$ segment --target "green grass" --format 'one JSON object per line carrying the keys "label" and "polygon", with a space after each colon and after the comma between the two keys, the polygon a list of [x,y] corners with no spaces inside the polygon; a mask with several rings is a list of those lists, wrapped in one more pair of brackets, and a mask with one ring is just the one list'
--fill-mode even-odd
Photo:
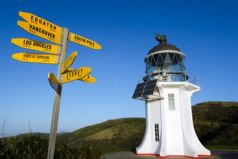
{"label": "green grass", "polygon": [[[135,149],[141,142],[144,134],[145,126],[145,119],[141,118],[126,118],[122,119],[109,120],[95,125],[90,126],[68,133],[58,135],[57,140],[57,144],[65,144],[70,148],[74,148],[86,143],[87,144],[92,145],[99,148],[102,153],[104,154],[121,151],[131,151]],[[238,150],[238,102],[215,102],[210,102],[200,103],[192,107],[194,123],[195,130],[201,142],[210,149],[229,150]],[[49,136],[46,134],[42,134],[38,133],[38,134],[47,138]],[[28,135],[22,135],[17,138],[23,137]]]}
{"label": "green grass", "polygon": [[[71,146],[79,144],[82,142],[86,142],[97,146],[101,148],[103,153],[106,153],[122,151],[130,151],[136,148],[141,142],[144,134],[145,124],[145,120],[142,118],[127,118],[121,119],[109,120],[105,122],[80,129],[68,134],[61,135],[59,140]],[[200,140],[203,144],[207,146],[211,146],[215,148],[224,149],[236,149],[238,144],[238,102],[219,102],[207,102],[198,104],[192,107],[193,111],[194,124],[195,130]]]}
{"label": "green grass", "polygon": [[238,151],[238,145],[233,145],[231,146],[205,146],[210,150],[218,150],[231,151]]}

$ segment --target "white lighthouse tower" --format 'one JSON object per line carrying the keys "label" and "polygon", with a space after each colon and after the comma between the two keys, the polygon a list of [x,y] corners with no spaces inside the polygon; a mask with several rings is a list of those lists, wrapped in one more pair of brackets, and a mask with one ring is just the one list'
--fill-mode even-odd
{"label": "white lighthouse tower", "polygon": [[195,132],[193,122],[191,106],[191,98],[192,94],[199,91],[200,87],[187,81],[188,79],[183,61],[185,56],[176,46],[167,43],[166,37],[164,36],[157,35],[155,40],[160,41],[158,45],[151,49],[145,58],[146,70],[146,76],[143,78],[144,82],[138,84],[132,98],[145,100],[146,116],[146,127],[144,136],[141,145],[135,149],[138,155],[158,155],[162,157],[169,156],[186,156],[190,157],[209,156],[212,154],[203,146],[199,140]]}

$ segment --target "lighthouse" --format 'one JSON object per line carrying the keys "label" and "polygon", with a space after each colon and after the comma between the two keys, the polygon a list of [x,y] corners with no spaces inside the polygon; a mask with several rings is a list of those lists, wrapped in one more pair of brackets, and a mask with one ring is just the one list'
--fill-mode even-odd
{"label": "lighthouse", "polygon": [[200,91],[200,87],[187,81],[188,77],[184,63],[185,55],[181,52],[179,48],[174,45],[167,43],[166,35],[156,35],[156,40],[160,43],[149,51],[144,60],[146,68],[146,74],[142,82],[137,84],[133,97],[135,99],[139,99],[145,101],[146,121],[146,126],[144,136],[142,142],[136,149],[136,153],[139,155],[158,155],[162,157],[171,156],[186,156],[190,157],[209,156],[211,155],[210,151],[203,146],[199,140],[194,129],[191,105],[191,97],[193,93]]}

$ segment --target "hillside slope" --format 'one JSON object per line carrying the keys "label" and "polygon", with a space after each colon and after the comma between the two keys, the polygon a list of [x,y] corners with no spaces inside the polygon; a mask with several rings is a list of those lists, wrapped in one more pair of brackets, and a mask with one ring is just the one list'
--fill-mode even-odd
{"label": "hillside slope", "polygon": [[[104,153],[109,152],[127,150],[132,150],[139,145],[142,139],[144,133],[145,125],[145,120],[142,118],[126,118],[124,119],[119,119],[111,120],[98,124],[80,129],[70,133],[64,134],[58,137],[57,142],[61,142],[65,143],[70,146],[79,145],[83,143],[87,143],[92,144],[99,147]],[[196,105],[192,107],[193,111],[193,115],[195,128],[199,138],[203,144],[210,146],[217,146],[238,148],[238,122],[237,118],[238,110],[238,102],[204,102]]]}
{"label": "hillside slope", "polygon": [[216,101],[218,102],[206,102],[197,104],[191,108],[193,108],[193,114],[194,120],[204,121],[217,122],[225,122],[237,124],[238,122],[238,102],[220,102]]}
{"label": "hillside slope", "polygon": [[143,136],[144,132],[145,123],[143,118],[123,118],[125,119],[121,119],[109,120],[105,122],[91,126],[83,128],[67,134],[62,135],[56,140],[59,142],[67,143],[69,146],[73,146],[78,144],[87,143],[92,144],[95,146],[100,147],[103,152],[109,152],[126,150],[130,150],[139,144]]}
{"label": "hillside slope", "polygon": [[216,146],[238,148],[238,102],[220,102],[216,101],[218,102],[208,102],[200,103],[194,106],[192,110],[193,112],[194,123],[195,129],[201,142],[206,145],[213,146],[218,147]]}

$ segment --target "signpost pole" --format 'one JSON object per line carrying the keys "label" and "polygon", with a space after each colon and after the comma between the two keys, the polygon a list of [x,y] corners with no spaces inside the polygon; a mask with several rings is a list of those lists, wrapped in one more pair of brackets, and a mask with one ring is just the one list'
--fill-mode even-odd
{"label": "signpost pole", "polygon": [[[62,84],[58,84],[58,86],[55,94],[53,110],[52,116],[51,127],[50,135],[49,140],[48,150],[48,154],[47,159],[54,159],[54,155],[56,139],[57,131],[58,121],[60,105],[61,96],[62,88]],[[68,36],[69,33],[67,28],[65,28],[64,27],[63,32],[62,48],[61,50],[59,62],[58,69],[58,78],[57,78],[60,83],[61,81],[61,72],[60,72],[63,62],[64,64],[65,59],[67,46]]]}

